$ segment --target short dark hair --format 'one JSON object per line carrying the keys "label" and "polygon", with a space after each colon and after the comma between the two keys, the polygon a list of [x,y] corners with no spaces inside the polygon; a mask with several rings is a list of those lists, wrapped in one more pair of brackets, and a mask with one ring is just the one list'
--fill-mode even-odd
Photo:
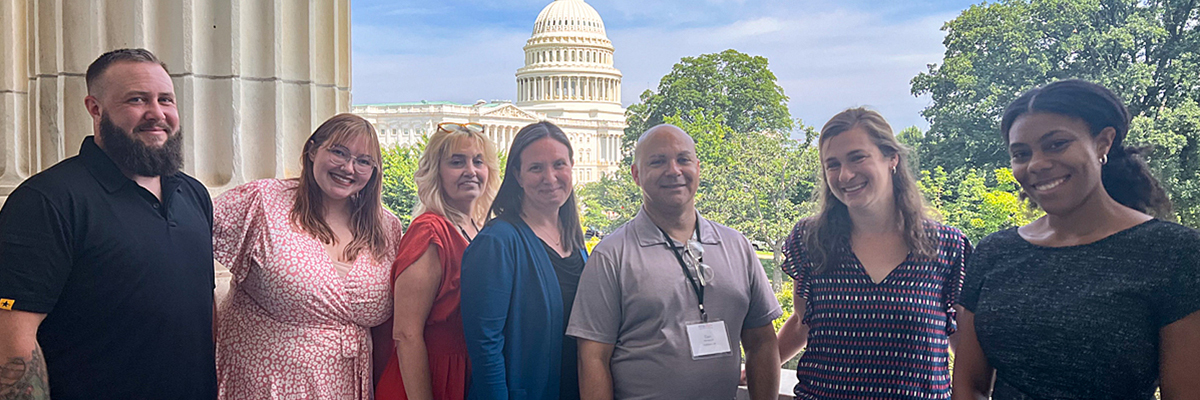
{"label": "short dark hair", "polygon": [[[573,148],[567,136],[559,127],[547,120],[524,126],[514,137],[508,153],[503,180],[499,188],[490,210],[495,218],[513,222],[520,219],[521,203],[525,192],[518,182],[517,177],[521,170],[521,154],[529,145],[543,138],[550,138],[561,143],[567,147],[569,157],[573,160]],[[575,190],[572,188],[566,202],[560,207],[558,212],[562,243],[574,249],[584,247],[583,231],[580,222]]]}
{"label": "short dark hair", "polygon": [[1007,144],[1009,140],[1009,133],[1017,118],[1030,113],[1047,113],[1080,119],[1088,125],[1093,137],[1109,126],[1116,130],[1112,145],[1107,155],[1107,163],[1102,166],[1101,180],[1108,194],[1119,203],[1133,209],[1151,214],[1160,218],[1169,218],[1171,213],[1171,203],[1167,195],[1142,158],[1142,154],[1148,151],[1149,147],[1125,146],[1124,141],[1130,129],[1131,115],[1120,98],[1104,86],[1080,79],[1069,79],[1051,83],[1042,87],[1031,89],[1015,100],[1006,109],[1001,120],[1001,132]]}
{"label": "short dark hair", "polygon": [[113,50],[103,54],[90,64],[86,73],[86,83],[89,94],[93,94],[94,85],[108,68],[113,64],[119,62],[140,62],[155,63],[159,65],[169,74],[169,70],[166,64],[158,59],[154,54],[147,50],[139,48],[133,49],[121,49]]}

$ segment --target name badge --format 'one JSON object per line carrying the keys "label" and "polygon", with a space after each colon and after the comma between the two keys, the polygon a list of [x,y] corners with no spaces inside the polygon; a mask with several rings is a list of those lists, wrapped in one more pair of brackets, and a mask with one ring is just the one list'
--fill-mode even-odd
{"label": "name badge", "polygon": [[719,320],[706,323],[695,323],[686,325],[693,360],[718,357],[732,353],[725,323]]}

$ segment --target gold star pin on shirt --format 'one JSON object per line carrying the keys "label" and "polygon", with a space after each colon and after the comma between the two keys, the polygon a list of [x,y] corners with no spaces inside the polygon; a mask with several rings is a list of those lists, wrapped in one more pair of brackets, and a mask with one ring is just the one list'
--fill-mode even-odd
{"label": "gold star pin on shirt", "polygon": [[13,305],[14,305],[14,299],[0,298],[0,309],[7,310],[11,310]]}

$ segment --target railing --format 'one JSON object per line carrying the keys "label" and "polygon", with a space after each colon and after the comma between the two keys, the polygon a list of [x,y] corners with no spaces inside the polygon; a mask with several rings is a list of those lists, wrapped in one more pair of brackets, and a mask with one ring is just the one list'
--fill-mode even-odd
{"label": "railing", "polygon": [[[778,400],[794,400],[793,389],[798,382],[795,370],[781,369],[780,374],[780,382],[778,396]],[[216,276],[217,282],[216,299],[219,303],[227,294],[228,286],[228,282],[231,277],[230,273],[222,266],[218,266]],[[748,389],[746,386],[739,386],[736,397],[737,400],[750,400]]]}
{"label": "railing", "polygon": [[[780,382],[778,394],[778,400],[794,400],[794,392],[793,390],[798,381],[795,370],[781,369],[780,376]],[[750,395],[746,386],[739,386],[736,397],[737,400],[750,400]]]}

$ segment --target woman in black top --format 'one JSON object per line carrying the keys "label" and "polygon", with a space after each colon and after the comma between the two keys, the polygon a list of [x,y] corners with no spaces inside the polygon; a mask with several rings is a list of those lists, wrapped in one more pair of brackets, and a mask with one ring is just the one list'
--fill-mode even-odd
{"label": "woman in black top", "polygon": [[1014,174],[1027,197],[1047,214],[1028,225],[995,233],[981,241],[969,261],[961,302],[959,344],[953,379],[953,399],[986,399],[995,384],[992,399],[1154,399],[1155,389],[1161,385],[1163,399],[1198,398],[1200,388],[1200,232],[1152,217],[1170,215],[1170,202],[1134,148],[1123,146],[1131,117],[1121,101],[1105,87],[1081,80],[1066,80],[1028,91],[1007,107],[1001,123]]}
{"label": "woman in black top", "polygon": [[[558,280],[562,294],[563,308],[563,315],[569,318],[577,291],[581,275],[586,262],[586,248],[580,247],[574,248],[568,256],[562,256],[554,247],[547,243],[543,243]],[[572,337],[564,337],[562,345],[562,357],[560,381],[560,395],[559,400],[573,400],[580,399],[578,368],[578,348],[577,341]]]}

